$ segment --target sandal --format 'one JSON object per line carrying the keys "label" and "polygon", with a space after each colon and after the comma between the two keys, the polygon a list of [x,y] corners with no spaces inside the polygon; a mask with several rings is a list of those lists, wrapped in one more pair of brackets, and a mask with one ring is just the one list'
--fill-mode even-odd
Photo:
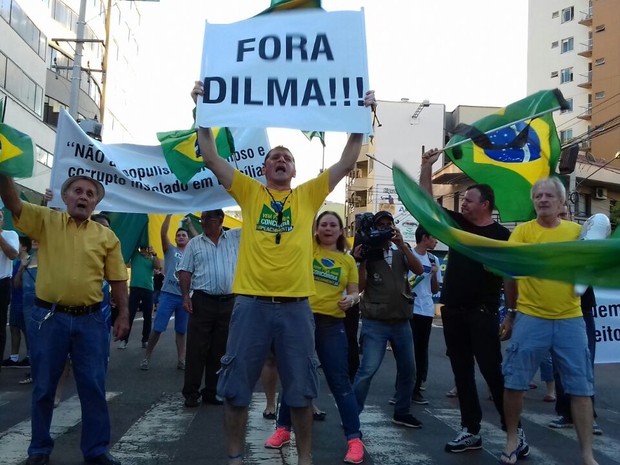
{"label": "sandal", "polygon": [[512,451],[509,455],[504,452],[502,452],[499,459],[499,463],[505,465],[514,465],[517,463],[518,457],[519,447],[516,448],[516,449]]}
{"label": "sandal", "polygon": [[317,410],[313,412],[313,420],[316,421],[324,421],[326,417],[326,412],[318,410]]}
{"label": "sandal", "polygon": [[276,420],[276,414],[277,413],[266,410],[264,410],[262,416],[263,414],[263,418],[269,420]]}
{"label": "sandal", "polygon": [[556,401],[556,397],[553,395],[548,394],[544,396],[543,401],[546,402],[554,402]]}

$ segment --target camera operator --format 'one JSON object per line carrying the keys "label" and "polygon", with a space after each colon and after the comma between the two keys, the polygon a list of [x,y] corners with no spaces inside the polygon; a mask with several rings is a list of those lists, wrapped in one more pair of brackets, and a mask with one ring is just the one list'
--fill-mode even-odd
{"label": "camera operator", "polygon": [[407,278],[409,270],[418,275],[423,272],[423,267],[404,241],[400,232],[395,226],[391,212],[381,211],[374,215],[372,227],[365,231],[360,231],[359,245],[355,247],[354,256],[360,261],[359,272],[359,286],[363,293],[360,305],[362,316],[363,357],[353,385],[360,412],[362,411],[373,377],[380,367],[389,340],[396,360],[398,381],[396,390],[393,423],[413,428],[420,428],[423,424],[410,413],[411,396],[414,384],[415,370],[413,355],[413,341],[409,321],[412,315],[411,309],[413,298]]}

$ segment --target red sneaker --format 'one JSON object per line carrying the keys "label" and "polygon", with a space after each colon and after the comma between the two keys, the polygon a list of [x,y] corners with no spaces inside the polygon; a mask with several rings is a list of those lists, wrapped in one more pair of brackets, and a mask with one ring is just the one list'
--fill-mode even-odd
{"label": "red sneaker", "polygon": [[285,445],[290,443],[291,433],[283,427],[277,427],[273,435],[266,440],[265,444],[265,448],[278,449],[282,448]]}
{"label": "red sneaker", "polygon": [[364,445],[360,438],[353,438],[348,441],[348,451],[344,459],[344,463],[349,463],[358,464],[363,462],[364,458]]}

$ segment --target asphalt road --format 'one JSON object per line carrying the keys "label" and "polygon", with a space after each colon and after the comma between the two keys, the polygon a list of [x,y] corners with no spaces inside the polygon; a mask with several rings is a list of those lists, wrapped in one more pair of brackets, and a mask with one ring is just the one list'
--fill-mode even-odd
{"label": "asphalt road", "polygon": [[[190,409],[184,408],[180,391],[183,381],[183,372],[177,369],[173,332],[169,329],[162,337],[154,353],[149,371],[140,371],[139,365],[144,353],[139,341],[142,321],[137,319],[127,350],[117,350],[118,343],[112,343],[108,383],[109,404],[112,421],[112,452],[123,460],[123,465],[193,464],[226,465],[226,456],[221,407],[211,405]],[[365,465],[435,464],[496,464],[506,437],[499,427],[499,419],[480,376],[479,389],[483,407],[483,450],[454,454],[444,452],[444,444],[453,438],[460,427],[458,401],[444,396],[453,383],[441,327],[434,327],[431,336],[430,372],[425,396],[430,402],[427,406],[412,405],[412,413],[425,423],[422,429],[409,429],[391,424],[392,407],[387,403],[394,390],[395,366],[391,353],[387,351],[382,367],[373,381],[366,408],[361,417],[366,453]],[[17,384],[27,371],[23,369],[3,369],[0,373],[0,465],[17,465],[25,461],[30,429],[30,385]],[[552,430],[545,425],[554,417],[553,404],[543,402],[544,388],[527,392],[522,422],[532,449],[528,464],[579,464],[579,452],[574,429]],[[601,465],[620,463],[620,404],[618,400],[620,365],[601,365],[596,368],[598,422],[605,434],[594,438],[595,455]],[[63,392],[63,401],[55,412],[52,430],[56,440],[51,465],[75,465],[83,463],[79,447],[81,427],[79,403],[72,378]],[[287,446],[281,451],[264,449],[263,442],[273,431],[275,424],[262,418],[265,398],[258,384],[250,412],[245,459],[247,464],[264,465],[296,464],[295,448]],[[313,458],[315,465],[341,464],[346,450],[346,441],[343,435],[337,410],[326,384],[322,383],[318,405],[327,412],[326,421],[314,423]]]}

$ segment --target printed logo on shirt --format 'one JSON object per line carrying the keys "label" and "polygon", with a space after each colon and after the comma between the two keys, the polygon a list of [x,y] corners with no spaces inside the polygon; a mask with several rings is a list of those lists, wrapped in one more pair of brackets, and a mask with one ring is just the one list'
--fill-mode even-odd
{"label": "printed logo on shirt", "polygon": [[321,282],[334,286],[339,286],[342,273],[342,267],[335,267],[335,262],[329,258],[324,258],[319,261],[315,258],[313,262],[313,267],[314,281]]}
{"label": "printed logo on shirt", "polygon": [[272,209],[267,205],[263,205],[259,220],[256,227],[256,230],[270,233],[289,232],[294,228],[291,225],[291,211],[290,207],[282,212],[282,222],[278,224],[278,213]]}

